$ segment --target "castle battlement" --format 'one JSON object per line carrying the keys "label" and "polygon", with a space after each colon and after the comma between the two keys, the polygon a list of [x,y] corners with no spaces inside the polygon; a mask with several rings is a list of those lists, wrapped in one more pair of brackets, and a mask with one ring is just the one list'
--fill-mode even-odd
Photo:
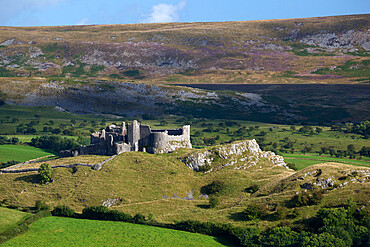
{"label": "castle battlement", "polygon": [[134,151],[142,151],[150,153],[166,153],[171,152],[179,148],[191,148],[192,146],[190,140],[190,125],[183,126],[182,128],[178,129],[152,130],[149,125],[143,125],[134,120],[132,123],[127,125],[127,127],[124,121],[120,126],[112,125],[108,126],[100,132],[95,132],[90,135],[90,145],[86,146],[81,146],[79,150],[72,152],[67,152],[65,151],[61,152],[61,156],[73,156],[77,154],[80,155],[94,154],[99,155],[111,155]]}

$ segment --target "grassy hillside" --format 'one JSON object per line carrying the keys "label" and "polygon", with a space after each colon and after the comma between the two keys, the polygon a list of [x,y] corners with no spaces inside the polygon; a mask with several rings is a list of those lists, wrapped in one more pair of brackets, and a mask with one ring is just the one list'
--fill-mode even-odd
{"label": "grassy hillside", "polygon": [[[314,216],[319,207],[326,205],[334,206],[342,204],[345,200],[352,198],[360,205],[366,205],[370,190],[369,183],[365,180],[361,183],[370,169],[337,163],[330,163],[311,166],[297,172],[273,165],[269,162],[262,159],[259,164],[244,170],[236,170],[232,165],[218,171],[204,174],[195,172],[186,167],[178,158],[188,152],[184,150],[179,153],[157,155],[135,152],[122,154],[104,165],[102,170],[94,171],[85,167],[79,167],[75,170],[63,168],[55,169],[53,177],[55,181],[45,185],[39,185],[36,172],[17,174],[1,174],[0,187],[0,200],[7,199],[7,203],[21,207],[30,207],[34,205],[36,200],[42,200],[52,207],[59,205],[68,205],[78,211],[82,210],[85,206],[100,205],[109,199],[117,199],[118,203],[111,208],[134,215],[139,212],[145,215],[152,213],[155,219],[161,222],[171,223],[175,220],[185,220],[189,219],[222,223],[230,223],[241,226],[254,225],[264,228],[278,225],[280,221],[267,218],[256,221],[245,221],[240,213],[251,203],[263,204],[268,210],[268,215],[274,214],[278,205],[286,207],[296,193],[303,191],[300,185],[330,178],[335,181],[335,186],[328,186],[320,204],[295,208],[296,215],[289,224],[298,224],[302,218]],[[209,203],[207,199],[198,198],[201,193],[201,188],[216,180],[221,180],[225,182],[226,188],[218,193],[219,205],[214,208],[209,208]],[[170,197],[175,193],[180,197],[185,197],[190,190],[194,192],[194,200],[169,199],[163,198],[164,195]],[[258,192],[251,194],[245,189],[253,185],[259,185]],[[69,162],[87,162],[81,160],[83,157],[68,158]],[[322,173],[317,177],[303,174],[308,173],[315,173],[319,168]],[[338,188],[338,185],[346,182],[344,186]],[[295,178],[305,176],[303,180]],[[51,166],[56,161],[50,161]]]}
{"label": "grassy hillside", "polygon": [[50,246],[50,242],[54,246],[64,246],[68,245],[73,246],[167,246],[183,246],[185,242],[187,246],[225,246],[226,243],[221,239],[203,235],[142,225],[118,222],[112,222],[92,220],[76,219],[52,217],[48,217],[39,220],[31,225],[30,229],[24,234],[6,242],[2,246]]}
{"label": "grassy hillside", "polygon": [[16,210],[0,207],[0,233],[12,227],[16,227],[19,222],[20,222],[27,217],[31,215],[31,214],[23,212]]}

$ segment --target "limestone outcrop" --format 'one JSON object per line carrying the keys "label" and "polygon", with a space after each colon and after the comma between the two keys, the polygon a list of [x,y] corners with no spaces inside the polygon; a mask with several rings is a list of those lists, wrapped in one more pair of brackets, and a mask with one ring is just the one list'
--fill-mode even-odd
{"label": "limestone outcrop", "polygon": [[[209,165],[212,167],[212,170],[216,169],[220,169],[224,167],[229,166],[235,165],[234,169],[245,169],[249,167],[254,166],[262,159],[267,159],[275,165],[284,167],[289,169],[284,161],[283,157],[269,151],[262,151],[259,146],[256,140],[255,139],[251,140],[248,140],[236,142],[226,145],[218,146],[213,148],[209,150],[205,150],[197,151],[181,159],[190,169],[198,171],[202,166]],[[217,163],[216,167],[210,165],[215,164],[213,163]],[[220,165],[220,160],[222,161]]]}

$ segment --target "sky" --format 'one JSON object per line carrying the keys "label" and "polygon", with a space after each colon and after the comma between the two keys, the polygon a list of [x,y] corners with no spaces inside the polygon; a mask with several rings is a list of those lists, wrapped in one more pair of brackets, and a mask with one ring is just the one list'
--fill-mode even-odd
{"label": "sky", "polygon": [[355,14],[370,14],[370,0],[172,0],[144,0],[140,1],[130,0],[11,0],[0,0],[0,26],[45,26],[68,25],[113,24],[151,23],[174,22],[203,22],[226,21],[240,21],[274,19],[297,18]]}

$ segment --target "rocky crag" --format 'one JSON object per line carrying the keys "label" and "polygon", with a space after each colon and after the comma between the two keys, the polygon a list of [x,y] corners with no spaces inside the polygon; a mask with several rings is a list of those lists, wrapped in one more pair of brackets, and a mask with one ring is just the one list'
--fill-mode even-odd
{"label": "rocky crag", "polygon": [[210,149],[196,151],[180,159],[191,169],[198,171],[204,166],[208,166],[207,172],[218,170],[228,166],[233,166],[233,169],[247,169],[253,166],[261,166],[260,161],[264,160],[270,162],[275,165],[284,167],[289,169],[284,161],[283,157],[275,154],[274,152],[261,150],[256,140],[248,140],[236,142],[230,144],[217,146]]}

